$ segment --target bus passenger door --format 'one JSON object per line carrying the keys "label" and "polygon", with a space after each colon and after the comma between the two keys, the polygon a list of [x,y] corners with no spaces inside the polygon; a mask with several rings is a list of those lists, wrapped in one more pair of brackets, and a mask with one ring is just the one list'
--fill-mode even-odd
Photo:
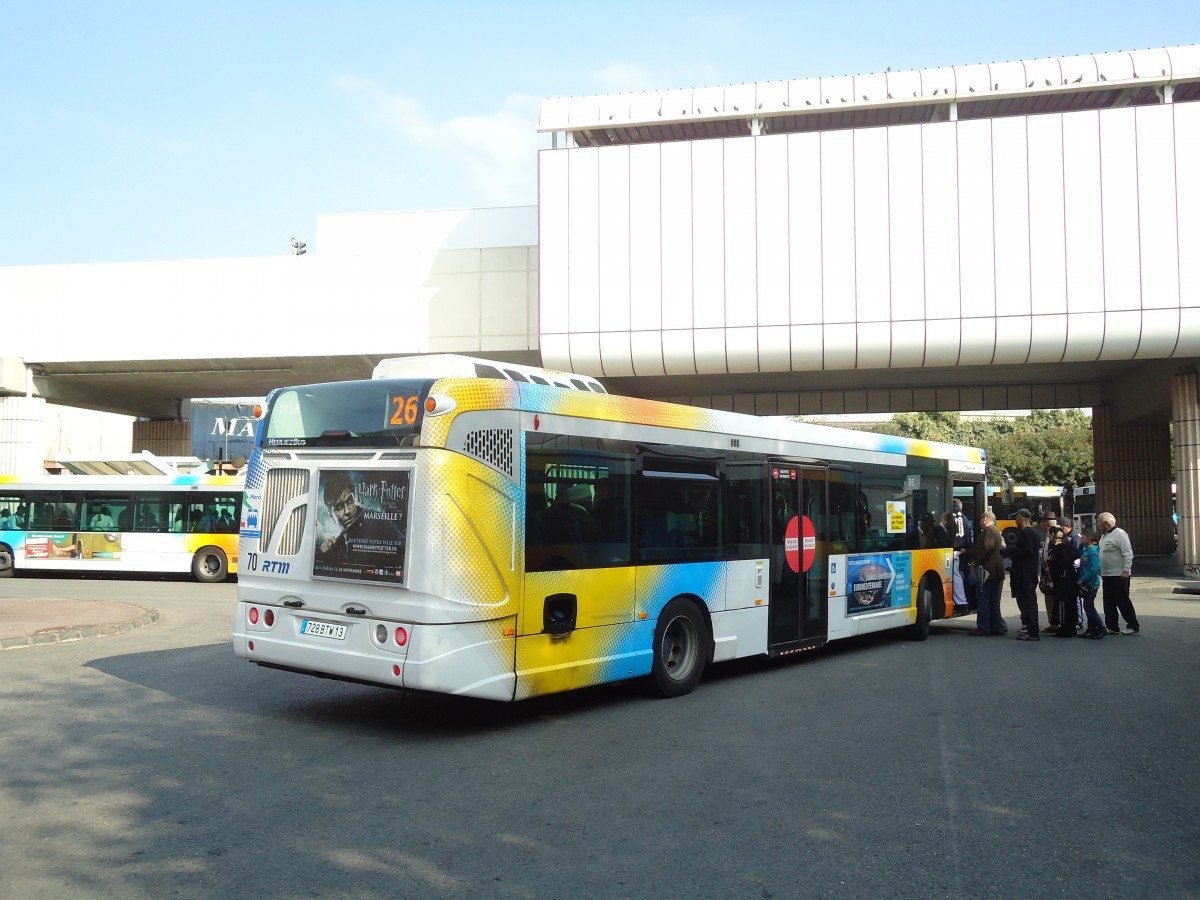
{"label": "bus passenger door", "polygon": [[827,568],[828,564],[827,505],[827,471],[821,468],[803,466],[793,463],[769,462],[771,563],[769,603],[769,653],[773,655],[823,645],[828,632]]}

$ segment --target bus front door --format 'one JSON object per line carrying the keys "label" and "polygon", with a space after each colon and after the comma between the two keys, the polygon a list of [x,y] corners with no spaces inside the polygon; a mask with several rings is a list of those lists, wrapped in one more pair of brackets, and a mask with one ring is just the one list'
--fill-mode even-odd
{"label": "bus front door", "polygon": [[828,633],[827,566],[827,473],[825,469],[784,462],[769,462],[771,558],[769,604],[769,654],[776,655],[823,645]]}

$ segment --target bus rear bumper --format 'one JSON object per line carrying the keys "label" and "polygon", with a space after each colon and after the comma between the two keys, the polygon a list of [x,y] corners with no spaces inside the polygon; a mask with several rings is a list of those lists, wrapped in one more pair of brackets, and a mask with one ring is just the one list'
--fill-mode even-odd
{"label": "bus rear bumper", "polygon": [[[235,655],[263,665],[389,687],[441,692],[510,702],[514,696],[514,643],[512,619],[435,625],[403,623],[324,613],[310,613],[243,602],[237,604],[233,636]],[[301,633],[304,621],[320,622],[331,635],[325,637]],[[407,632],[407,642],[401,646],[394,639],[399,626]],[[265,624],[267,608],[272,612],[272,625]],[[257,609],[256,622],[251,622],[251,607]]]}

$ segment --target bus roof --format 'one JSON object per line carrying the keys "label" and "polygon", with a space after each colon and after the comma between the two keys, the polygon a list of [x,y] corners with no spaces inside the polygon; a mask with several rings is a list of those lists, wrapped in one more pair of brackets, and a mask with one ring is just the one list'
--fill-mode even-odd
{"label": "bus roof", "polygon": [[406,357],[382,359],[373,369],[372,379],[426,378],[430,379],[464,377],[468,378],[479,377],[519,382],[548,384],[563,388],[601,393],[607,393],[602,384],[591,376],[513,363],[482,359],[458,354],[431,354]]}

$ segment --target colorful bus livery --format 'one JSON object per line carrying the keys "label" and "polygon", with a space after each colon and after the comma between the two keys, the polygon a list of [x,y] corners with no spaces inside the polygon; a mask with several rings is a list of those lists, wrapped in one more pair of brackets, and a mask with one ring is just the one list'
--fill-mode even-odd
{"label": "colorful bus livery", "polygon": [[892,628],[923,640],[931,620],[951,617],[952,550],[922,547],[916,524],[949,508],[953,488],[969,488],[983,507],[985,459],[978,450],[608,395],[578,376],[480,361],[479,377],[462,377],[463,357],[383,361],[372,380],[281,389],[272,395],[247,480],[234,644],[236,654],[264,666],[373,684],[511,700],[646,675],[668,697],[692,690],[708,663],[760,654],[779,656],[815,649],[834,639]]}
{"label": "colorful bus livery", "polygon": [[23,479],[0,475],[0,578],[22,571],[189,573],[200,582],[216,582],[237,571],[237,545],[244,480],[237,476],[179,475],[60,475]]}

